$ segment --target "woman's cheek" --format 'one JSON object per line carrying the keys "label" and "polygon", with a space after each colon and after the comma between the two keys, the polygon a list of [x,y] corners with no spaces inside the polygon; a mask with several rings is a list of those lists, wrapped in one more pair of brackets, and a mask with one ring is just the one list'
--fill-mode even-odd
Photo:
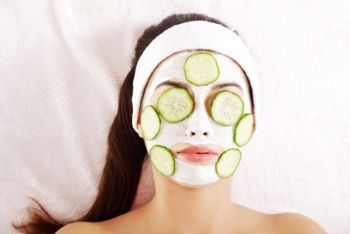
{"label": "woman's cheek", "polygon": [[152,140],[145,140],[145,144],[148,152],[150,152],[150,149],[155,145],[161,145],[166,147],[170,149],[176,144],[180,143],[184,143],[188,140],[187,139],[185,135],[186,126],[185,122],[186,120],[183,121],[178,123],[169,123],[167,122],[163,119],[161,119],[160,131],[158,135]]}

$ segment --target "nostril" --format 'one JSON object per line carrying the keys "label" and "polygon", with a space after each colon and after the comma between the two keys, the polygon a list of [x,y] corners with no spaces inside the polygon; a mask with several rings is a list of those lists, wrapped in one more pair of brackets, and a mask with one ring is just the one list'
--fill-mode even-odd
{"label": "nostril", "polygon": [[190,130],[186,130],[185,133],[185,134],[187,137],[191,137],[197,134],[195,132]]}
{"label": "nostril", "polygon": [[206,132],[204,132],[203,135],[207,136],[209,134]]}

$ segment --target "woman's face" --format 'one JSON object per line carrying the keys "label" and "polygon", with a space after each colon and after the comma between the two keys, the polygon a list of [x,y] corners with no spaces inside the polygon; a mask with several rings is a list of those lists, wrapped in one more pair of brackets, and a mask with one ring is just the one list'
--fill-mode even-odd
{"label": "woman's face", "polygon": [[[187,90],[194,103],[192,112],[188,117],[181,121],[176,123],[169,123],[161,117],[160,130],[157,136],[151,140],[144,140],[148,153],[153,145],[161,145],[167,148],[172,152],[175,159],[175,173],[168,178],[184,186],[191,187],[196,187],[213,183],[220,179],[215,172],[215,164],[220,154],[224,151],[231,148],[240,149],[233,141],[233,131],[232,126],[225,126],[218,123],[213,120],[210,109],[211,102],[218,92],[224,90],[229,90],[240,96],[244,104],[244,113],[252,113],[252,108],[249,90],[248,83],[244,74],[240,67],[231,59],[221,54],[210,51],[206,51],[213,55],[217,62],[220,73],[218,78],[213,82],[204,86],[197,86],[187,81],[185,76],[184,67],[184,63],[187,57],[199,51],[184,51],[172,55],[162,62],[156,69],[151,76],[145,89],[141,105],[141,109],[139,113],[149,104],[156,108],[157,100],[164,91],[172,87],[181,87]],[[198,146],[198,145],[207,147],[217,154],[215,157],[208,157],[208,160],[204,160],[205,154],[201,155],[196,159],[190,160],[178,151],[193,145]],[[143,136],[140,128],[140,136]]]}

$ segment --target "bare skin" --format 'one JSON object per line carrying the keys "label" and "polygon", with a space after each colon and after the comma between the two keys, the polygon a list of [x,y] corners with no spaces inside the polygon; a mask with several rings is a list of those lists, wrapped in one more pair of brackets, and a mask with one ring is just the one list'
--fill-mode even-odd
{"label": "bare skin", "polygon": [[187,188],[176,183],[167,178],[162,176],[152,167],[155,185],[156,194],[149,203],[137,209],[133,210],[115,218],[101,222],[79,222],[68,225],[58,231],[57,234],[82,233],[91,233],[110,234],[115,233],[126,234],[135,233],[140,234],[145,233],[160,234],[167,233],[172,234],[203,233],[210,234],[214,233],[233,234],[244,234],[255,233],[259,234],[296,233],[321,234],[326,233],[321,227],[312,220],[305,216],[294,213],[264,214],[231,202],[230,199],[231,182],[232,178],[221,180],[217,183],[196,189]]}

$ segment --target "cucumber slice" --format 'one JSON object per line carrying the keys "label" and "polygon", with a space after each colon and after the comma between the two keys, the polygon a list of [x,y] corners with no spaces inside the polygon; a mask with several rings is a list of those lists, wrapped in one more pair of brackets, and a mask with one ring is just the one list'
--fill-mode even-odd
{"label": "cucumber slice", "polygon": [[241,154],[240,150],[232,148],[229,149],[224,151],[219,157],[216,163],[215,167],[216,173],[219,177],[223,178],[227,178],[233,175],[239,165],[241,158],[242,154]]}
{"label": "cucumber slice", "polygon": [[147,140],[151,140],[155,138],[158,134],[160,130],[160,126],[161,120],[157,113],[155,109],[152,105],[145,106],[141,114],[140,124],[145,139]]}
{"label": "cucumber slice", "polygon": [[172,87],[163,92],[157,100],[156,107],[161,116],[169,123],[176,123],[181,121],[187,118],[192,112],[194,107],[194,103],[192,98],[186,89],[177,87]]}
{"label": "cucumber slice", "polygon": [[231,91],[227,90],[223,90],[223,91],[218,92],[211,103],[210,108],[212,117],[214,121],[218,123],[226,126],[233,125],[237,122],[239,118],[244,112],[244,104],[242,98],[237,94]]}
{"label": "cucumber slice", "polygon": [[164,146],[160,145],[155,145],[151,148],[150,153],[150,158],[152,163],[158,172],[165,176],[170,176],[174,174],[175,170],[175,160],[173,155],[171,151]]}
{"label": "cucumber slice", "polygon": [[254,120],[253,114],[248,113],[243,115],[242,115],[240,119],[238,121],[236,125],[235,127],[234,125],[234,140],[235,144],[239,146],[243,146],[247,144],[251,138],[252,136]]}
{"label": "cucumber slice", "polygon": [[215,58],[212,54],[204,52],[200,52],[191,55],[186,58],[183,69],[184,69],[186,80],[193,84],[197,86],[204,86],[210,84],[218,79],[220,73],[219,68],[217,62]]}

